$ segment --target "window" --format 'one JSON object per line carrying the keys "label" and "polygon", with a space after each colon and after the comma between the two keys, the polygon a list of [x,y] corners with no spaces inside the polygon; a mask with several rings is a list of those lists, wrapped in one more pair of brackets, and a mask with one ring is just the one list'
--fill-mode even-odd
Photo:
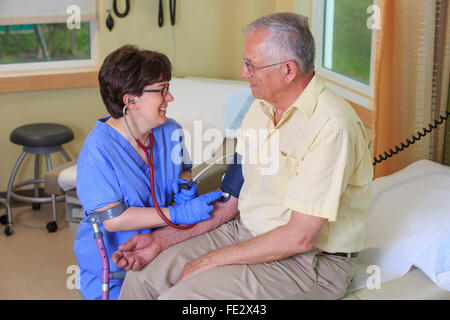
{"label": "window", "polygon": [[332,87],[338,91],[346,98],[364,107],[370,107],[373,94],[373,69],[375,49],[375,35],[376,25],[371,24],[369,20],[373,18],[374,0],[313,0],[313,7],[312,28],[316,43],[316,69],[319,75],[330,81]]}
{"label": "window", "polygon": [[28,73],[33,74],[41,72],[48,73],[68,72],[61,69],[72,69],[72,73],[77,68],[86,70],[97,66],[97,36],[96,18],[97,4],[94,0],[1,0],[0,5],[0,78],[14,77]]}
{"label": "window", "polygon": [[68,29],[65,23],[10,25],[0,26],[0,64],[4,65],[37,62],[59,61],[66,60],[91,60],[90,24],[87,22],[82,22],[79,29]]}

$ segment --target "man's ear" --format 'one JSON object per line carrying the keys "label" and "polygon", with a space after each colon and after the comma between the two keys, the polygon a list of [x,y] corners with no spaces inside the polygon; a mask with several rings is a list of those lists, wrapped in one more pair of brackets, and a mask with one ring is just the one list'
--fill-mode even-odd
{"label": "man's ear", "polygon": [[286,62],[284,69],[285,74],[284,74],[286,82],[289,83],[293,81],[297,76],[300,71],[297,65],[294,61],[290,61]]}

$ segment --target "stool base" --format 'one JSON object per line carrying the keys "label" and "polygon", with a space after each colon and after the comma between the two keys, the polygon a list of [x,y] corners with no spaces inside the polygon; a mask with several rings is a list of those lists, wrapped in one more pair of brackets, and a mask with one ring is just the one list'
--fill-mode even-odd
{"label": "stool base", "polygon": [[9,203],[4,199],[2,198],[0,198],[0,203],[2,203],[6,208],[6,214],[0,217],[0,221],[2,225],[6,225],[5,229],[4,230],[5,235],[8,236],[12,235],[13,231],[12,226],[13,223],[12,222],[11,211]]}
{"label": "stool base", "polygon": [[[52,206],[52,220],[46,224],[47,232],[54,232],[57,230],[56,217],[56,201],[62,200],[66,197],[64,195],[58,196],[53,194],[49,197],[45,197],[39,196],[39,183],[44,183],[44,179],[39,178],[39,155],[45,155],[47,167],[48,172],[52,169],[52,165],[50,157],[50,154],[59,151],[67,161],[71,161],[71,159],[61,146],[53,146],[49,147],[42,147],[36,148],[24,147],[22,152],[17,161],[11,174],[8,186],[6,203],[10,206],[11,197],[19,201],[32,203],[33,210],[39,209],[41,203],[47,203],[51,202]],[[20,166],[27,154],[34,154],[35,158],[34,179],[24,181],[17,184],[13,184]],[[35,196],[33,197],[20,195],[15,192],[16,188],[33,183]],[[12,234],[12,226],[13,222],[11,213],[9,208],[6,222],[8,230],[8,235]],[[5,228],[5,235],[7,232]]]}

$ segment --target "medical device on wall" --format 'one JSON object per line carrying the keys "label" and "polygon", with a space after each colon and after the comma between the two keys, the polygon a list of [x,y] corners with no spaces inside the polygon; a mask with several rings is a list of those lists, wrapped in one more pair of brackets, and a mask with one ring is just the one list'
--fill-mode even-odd
{"label": "medical device on wall", "polygon": [[391,148],[388,152],[384,152],[384,155],[380,154],[376,157],[374,157],[373,162],[373,166],[387,159],[392,157],[401,151],[405,150],[407,148],[411,145],[418,141],[429,133],[433,130],[437,128],[437,126],[441,124],[449,118],[450,112],[446,111],[445,116],[441,115],[440,116],[439,120],[434,120],[433,123],[428,124],[428,128],[422,128],[422,130],[417,132],[417,135],[411,135],[411,141],[408,137],[406,140],[406,144],[402,142],[400,146],[396,145],[394,150]]}
{"label": "medical device on wall", "polygon": [[163,26],[164,19],[163,14],[163,7],[162,0],[159,0],[158,18],[158,26],[161,27]]}
{"label": "medical device on wall", "polygon": [[[117,0],[111,0],[113,1],[112,8],[113,6],[113,10],[116,16],[120,18],[123,18],[127,16],[130,10],[130,4],[129,0],[125,0],[125,10],[122,12],[119,11],[117,4]],[[111,31],[113,29],[114,25],[114,21],[111,15],[111,9],[110,7],[107,11],[108,15],[106,21],[106,25],[109,31]]]}
{"label": "medical device on wall", "polygon": [[[169,0],[169,6],[171,25],[174,26],[175,24],[176,4],[176,0]],[[159,0],[158,19],[158,26],[161,27],[162,27],[164,22],[163,11],[163,0]]]}
{"label": "medical device on wall", "polygon": [[175,24],[176,7],[176,0],[169,0],[169,7],[170,11],[171,25],[174,26]]}

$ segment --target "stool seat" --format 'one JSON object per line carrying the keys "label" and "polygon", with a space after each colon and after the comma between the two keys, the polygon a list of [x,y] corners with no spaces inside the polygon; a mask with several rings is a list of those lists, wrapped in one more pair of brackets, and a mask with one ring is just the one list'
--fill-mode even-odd
{"label": "stool seat", "polygon": [[29,147],[46,147],[57,146],[72,141],[74,138],[74,134],[72,130],[66,126],[52,123],[35,123],[37,124],[32,124],[21,126],[13,130],[10,136],[10,141],[18,145]]}

